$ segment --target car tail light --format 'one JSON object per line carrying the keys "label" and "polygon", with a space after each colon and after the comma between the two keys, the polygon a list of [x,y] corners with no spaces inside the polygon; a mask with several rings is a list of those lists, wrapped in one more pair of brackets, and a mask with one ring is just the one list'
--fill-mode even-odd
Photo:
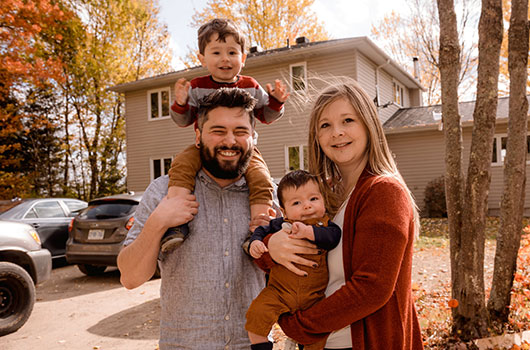
{"label": "car tail light", "polygon": [[134,217],[131,217],[127,222],[125,226],[126,230],[129,230],[132,226],[134,222]]}
{"label": "car tail light", "polygon": [[71,232],[73,228],[73,224],[75,219],[72,219],[69,224],[68,226],[68,230],[69,234]]}

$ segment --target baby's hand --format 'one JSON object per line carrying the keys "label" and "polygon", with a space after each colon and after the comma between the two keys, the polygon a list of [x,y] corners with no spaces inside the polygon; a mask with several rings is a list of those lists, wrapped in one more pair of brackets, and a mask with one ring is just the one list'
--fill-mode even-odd
{"label": "baby's hand", "polygon": [[288,236],[292,238],[303,239],[307,239],[311,241],[315,240],[313,227],[309,225],[306,225],[300,222],[294,222],[292,225],[291,234]]}
{"label": "baby's hand", "polygon": [[188,81],[184,78],[180,78],[175,84],[175,100],[178,104],[182,106],[186,105],[188,98],[188,93],[190,86],[190,82]]}
{"label": "baby's hand", "polygon": [[266,246],[263,242],[258,240],[255,240],[251,243],[249,251],[252,257],[256,259],[259,259],[264,253],[268,252],[268,250]]}
{"label": "baby's hand", "polygon": [[284,103],[287,99],[289,97],[290,93],[288,93],[285,84],[283,84],[280,80],[276,79],[275,82],[275,87],[273,90],[271,84],[266,84],[266,86],[268,93],[280,102]]}

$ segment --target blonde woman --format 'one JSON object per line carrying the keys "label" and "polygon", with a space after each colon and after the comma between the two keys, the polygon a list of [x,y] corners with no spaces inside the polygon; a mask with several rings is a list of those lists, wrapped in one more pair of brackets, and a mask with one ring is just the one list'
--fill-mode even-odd
{"label": "blonde woman", "polygon": [[[418,213],[412,196],[397,168],[390,151],[374,103],[356,82],[348,81],[326,88],[318,97],[311,113],[309,137],[309,158],[310,172],[319,177],[323,193],[336,222],[343,230],[342,242],[328,254],[329,280],[324,299],[308,309],[291,314],[283,314],[279,320],[280,326],[287,335],[302,344],[312,344],[328,336],[325,349],[368,349],[372,350],[405,349],[423,349],[422,339],[411,290],[411,271],[414,239],[418,229]],[[277,262],[300,274],[295,264],[309,265],[299,254],[314,252],[314,247],[305,242],[290,238],[284,233],[279,232],[270,238],[268,245],[270,256]]]}

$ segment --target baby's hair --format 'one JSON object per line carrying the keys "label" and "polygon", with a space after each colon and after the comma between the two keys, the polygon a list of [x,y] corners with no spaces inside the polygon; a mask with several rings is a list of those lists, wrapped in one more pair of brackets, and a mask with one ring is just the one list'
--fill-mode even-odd
{"label": "baby's hair", "polygon": [[315,176],[304,170],[295,170],[287,174],[281,179],[277,189],[277,192],[279,204],[282,209],[285,209],[284,204],[283,197],[283,193],[286,189],[291,188],[296,189],[306,184],[311,181],[318,185],[318,178]]}
{"label": "baby's hair", "polygon": [[231,35],[236,43],[240,45],[242,53],[245,53],[246,47],[246,40],[243,34],[240,29],[235,22],[229,19],[223,19],[217,18],[211,20],[200,27],[198,31],[198,40],[199,52],[204,55],[205,48],[210,41],[212,35],[216,33],[218,34],[218,41],[226,42],[226,36]]}

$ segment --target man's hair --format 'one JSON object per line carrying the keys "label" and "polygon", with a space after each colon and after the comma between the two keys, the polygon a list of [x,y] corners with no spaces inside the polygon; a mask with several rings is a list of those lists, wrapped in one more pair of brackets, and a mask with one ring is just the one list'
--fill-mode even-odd
{"label": "man's hair", "polygon": [[318,185],[319,184],[317,176],[313,175],[308,172],[304,170],[295,170],[287,174],[281,179],[277,189],[277,193],[279,204],[282,209],[285,209],[284,205],[284,201],[283,194],[286,189],[291,188],[297,189],[311,181]]}
{"label": "man's hair", "polygon": [[204,55],[204,53],[206,46],[210,41],[211,36],[216,33],[218,34],[218,41],[226,42],[226,36],[231,35],[234,39],[236,43],[240,45],[242,53],[245,53],[246,47],[246,40],[243,34],[238,26],[232,20],[228,19],[223,19],[217,18],[211,20],[200,27],[198,31],[198,40],[199,52]]}
{"label": "man's hair", "polygon": [[255,125],[254,109],[257,100],[251,96],[249,92],[239,88],[223,88],[216,89],[216,90],[199,101],[197,118],[199,131],[202,131],[203,125],[208,119],[208,115],[210,111],[218,107],[237,108],[241,108],[247,112],[249,116],[252,129]]}

